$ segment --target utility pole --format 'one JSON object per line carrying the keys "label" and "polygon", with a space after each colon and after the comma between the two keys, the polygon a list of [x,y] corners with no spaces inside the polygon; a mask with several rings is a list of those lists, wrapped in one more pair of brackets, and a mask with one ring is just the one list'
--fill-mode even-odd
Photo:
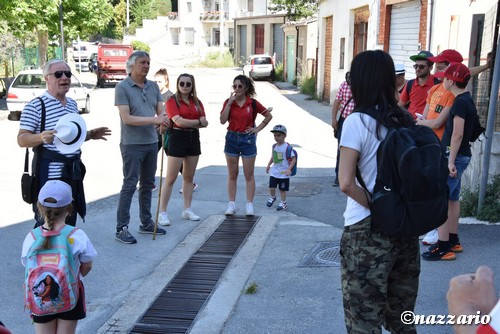
{"label": "utility pole", "polygon": [[224,5],[224,0],[221,0],[220,3],[220,47],[220,56],[221,60],[223,58],[224,48],[224,18],[225,14],[224,9],[223,3]]}
{"label": "utility pole", "polygon": [[130,13],[129,0],[127,0],[126,3],[126,27],[127,27],[126,32],[127,36],[129,33],[129,27]]}

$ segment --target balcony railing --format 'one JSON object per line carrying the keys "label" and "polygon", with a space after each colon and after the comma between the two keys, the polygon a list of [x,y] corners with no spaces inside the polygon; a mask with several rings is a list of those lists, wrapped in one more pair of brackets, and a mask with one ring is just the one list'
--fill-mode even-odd
{"label": "balcony railing", "polygon": [[200,14],[200,20],[203,21],[216,21],[220,20],[222,14],[223,16],[224,14],[224,19],[228,20],[229,16],[227,11],[222,12],[220,11],[208,11],[210,12],[205,12]]}

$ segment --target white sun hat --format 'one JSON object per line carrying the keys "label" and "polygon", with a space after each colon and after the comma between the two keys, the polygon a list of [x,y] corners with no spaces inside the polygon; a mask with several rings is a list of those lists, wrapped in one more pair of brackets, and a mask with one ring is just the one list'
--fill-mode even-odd
{"label": "white sun hat", "polygon": [[75,152],[79,150],[86,138],[87,132],[86,124],[83,118],[78,114],[74,113],[70,113],[63,116],[58,120],[54,129],[56,132],[54,139],[54,143],[59,152],[66,154],[70,154]]}

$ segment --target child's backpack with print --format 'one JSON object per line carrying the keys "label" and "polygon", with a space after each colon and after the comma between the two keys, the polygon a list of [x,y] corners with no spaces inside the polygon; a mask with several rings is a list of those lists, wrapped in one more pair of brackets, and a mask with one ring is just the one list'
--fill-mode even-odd
{"label": "child's backpack with print", "polygon": [[[66,226],[59,231],[45,231],[40,227],[31,231],[34,241],[28,253],[25,271],[25,308],[35,315],[40,316],[66,312],[71,310],[76,306],[79,296],[79,272],[72,254],[71,247],[72,240],[71,235],[78,229],[71,226]],[[45,238],[50,236],[50,247],[46,249],[43,246]]]}
{"label": "child's backpack with print", "polygon": [[[289,164],[291,163],[292,159],[292,152],[293,152],[296,159],[294,167],[293,166],[292,171],[291,176],[292,176],[296,175],[297,171],[297,167],[298,157],[297,151],[289,144],[287,142],[286,154],[286,158]],[[273,144],[273,151],[276,145],[277,144]]]}

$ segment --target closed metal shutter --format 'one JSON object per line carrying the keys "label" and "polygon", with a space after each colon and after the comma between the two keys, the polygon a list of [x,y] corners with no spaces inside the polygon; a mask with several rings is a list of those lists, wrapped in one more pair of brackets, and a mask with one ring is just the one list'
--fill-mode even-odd
{"label": "closed metal shutter", "polygon": [[273,27],[273,52],[275,55],[275,62],[283,62],[283,54],[284,48],[283,50],[284,44],[284,34],[282,28],[281,29],[282,24],[281,23],[279,24],[274,24]]}
{"label": "closed metal shutter", "polygon": [[240,60],[244,63],[249,55],[248,53],[247,55],[247,26],[245,25],[239,25],[238,28],[239,28],[240,54]]}
{"label": "closed metal shutter", "polygon": [[415,74],[412,67],[413,63],[409,58],[412,55],[418,54],[419,50],[419,46],[420,12],[421,9],[420,0],[415,0],[392,5],[390,33],[389,48],[389,53],[392,57],[395,63],[404,63],[406,71],[406,78],[409,79],[415,78]]}

